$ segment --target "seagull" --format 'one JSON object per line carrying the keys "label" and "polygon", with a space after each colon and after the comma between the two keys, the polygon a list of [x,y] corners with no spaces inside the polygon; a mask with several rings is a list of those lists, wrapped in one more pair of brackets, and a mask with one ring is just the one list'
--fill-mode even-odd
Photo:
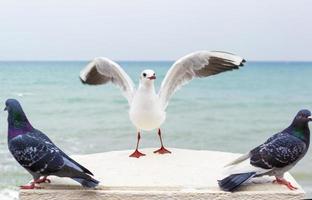
{"label": "seagull", "polygon": [[155,72],[150,69],[143,70],[140,75],[140,81],[139,86],[135,89],[134,83],[122,68],[115,62],[107,58],[101,57],[96,58],[87,65],[80,73],[81,83],[93,85],[105,84],[110,82],[120,87],[124,96],[127,100],[130,108],[129,111],[129,116],[132,123],[136,128],[137,132],[137,137],[136,150],[129,156],[138,158],[146,155],[138,150],[141,137],[141,131],[149,131],[157,129],[161,147],[153,153],[165,154],[171,152],[164,147],[162,139],[161,126],[164,122],[166,118],[166,109],[172,95],[180,88],[194,78],[201,78],[217,74],[235,69],[237,69],[244,64],[245,60],[242,58],[233,54],[219,51],[197,51],[183,57],[176,61],[170,68],[161,84],[160,90],[156,94],[154,83],[156,76]]}
{"label": "seagull", "polygon": [[225,171],[228,175],[224,179],[217,181],[222,190],[229,191],[234,191],[242,184],[254,177],[258,177],[266,175],[273,176],[277,179],[272,182],[287,186],[291,190],[298,189],[284,178],[284,174],[296,165],[304,156],[308,150],[310,142],[310,131],[308,126],[308,122],[312,121],[311,112],[308,110],[304,109],[299,111],[289,127],[271,137],[265,142],[244,155],[238,158],[227,165]]}
{"label": "seagull", "polygon": [[62,177],[69,177],[78,182],[84,187],[93,188],[97,186],[100,183],[89,175],[93,175],[89,170],[82,166],[67,155],[60,149],[42,132],[34,128],[28,120],[19,102],[14,99],[8,99],[5,104],[6,104],[5,110],[8,112],[8,144],[9,150],[18,163],[22,166],[33,176],[33,180],[30,185],[25,185],[21,186],[21,189],[40,189],[35,185],[42,183],[51,181],[47,177],[51,175]]}

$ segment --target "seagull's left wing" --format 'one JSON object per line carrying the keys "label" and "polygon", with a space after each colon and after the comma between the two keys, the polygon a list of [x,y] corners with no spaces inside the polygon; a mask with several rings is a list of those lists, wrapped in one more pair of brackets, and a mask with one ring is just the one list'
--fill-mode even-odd
{"label": "seagull's left wing", "polygon": [[111,60],[107,58],[101,57],[97,58],[96,58],[92,61],[81,71],[80,76],[81,81],[86,84],[94,85],[105,84],[111,82],[116,85],[120,87],[124,95],[127,99],[129,104],[131,104],[132,99],[134,92],[134,85],[131,79],[127,74],[118,64]]}
{"label": "seagull's left wing", "polygon": [[245,61],[244,59],[236,55],[224,52],[212,51],[213,52],[205,51],[198,51],[185,56],[176,61],[171,67],[167,73],[162,83],[158,94],[164,110],[167,107],[170,97],[182,86],[187,83],[195,77],[201,78],[231,70],[240,68],[238,66],[242,66]]}

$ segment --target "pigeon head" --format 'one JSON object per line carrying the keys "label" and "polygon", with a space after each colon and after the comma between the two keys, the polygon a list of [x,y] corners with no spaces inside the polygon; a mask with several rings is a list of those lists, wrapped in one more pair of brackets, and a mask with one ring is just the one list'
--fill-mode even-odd
{"label": "pigeon head", "polygon": [[28,131],[33,130],[33,128],[29,122],[19,102],[15,99],[8,99],[5,103],[5,109],[8,113],[9,136],[9,138],[11,138]]}
{"label": "pigeon head", "polygon": [[156,75],[154,71],[149,69],[147,69],[143,71],[142,72],[140,76],[140,79],[143,84],[148,84],[153,83],[156,78]]}
{"label": "pigeon head", "polygon": [[6,106],[4,110],[9,112],[10,113],[16,111],[18,111],[23,112],[22,108],[19,102],[15,99],[7,99],[5,103],[5,107]]}
{"label": "pigeon head", "polygon": [[308,122],[312,121],[311,113],[310,111],[306,109],[303,109],[299,111],[295,117],[293,121],[292,126],[296,127],[297,128],[307,128],[308,126]]}

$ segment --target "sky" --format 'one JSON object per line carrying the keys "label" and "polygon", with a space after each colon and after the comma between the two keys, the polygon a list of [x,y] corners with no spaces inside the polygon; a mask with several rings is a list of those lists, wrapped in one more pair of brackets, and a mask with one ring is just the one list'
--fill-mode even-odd
{"label": "sky", "polygon": [[248,60],[305,61],[312,61],[312,0],[306,0],[217,0],[213,1],[207,0],[72,0],[29,0],[25,1],[15,0],[0,0],[0,60],[89,60],[98,56],[104,56],[116,60],[175,60],[188,53],[199,50],[219,50],[231,52],[242,56]]}

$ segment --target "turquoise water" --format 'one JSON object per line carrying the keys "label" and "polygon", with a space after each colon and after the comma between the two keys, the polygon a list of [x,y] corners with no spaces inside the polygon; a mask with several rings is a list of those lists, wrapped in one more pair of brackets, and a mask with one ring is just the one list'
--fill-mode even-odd
{"label": "turquoise water", "polygon": [[[196,79],[177,92],[171,100],[167,110],[167,118],[163,127],[164,141],[167,146],[180,148],[203,149],[244,153],[262,142],[271,135],[288,126],[297,111],[302,108],[312,109],[312,63],[296,62],[250,62],[239,70],[222,74],[204,79]],[[20,100],[28,117],[34,126],[45,132],[61,148],[69,154],[82,154],[134,148],[136,140],[135,130],[129,120],[127,111],[128,107],[127,102],[116,87],[112,85],[98,86],[87,86],[80,83],[78,76],[81,69],[85,66],[87,62],[0,62],[0,178],[0,197],[14,198],[17,186],[29,181],[30,177],[12,158],[7,149],[7,127],[6,120],[7,114],[1,110],[7,98],[16,98]],[[150,68],[155,70],[157,75],[156,83],[158,88],[172,62],[119,62],[137,85],[138,75],[143,69]],[[291,172],[308,193],[312,196],[312,158],[311,149],[305,157]],[[159,147],[159,141],[155,131],[150,134],[142,134],[141,147]]]}

